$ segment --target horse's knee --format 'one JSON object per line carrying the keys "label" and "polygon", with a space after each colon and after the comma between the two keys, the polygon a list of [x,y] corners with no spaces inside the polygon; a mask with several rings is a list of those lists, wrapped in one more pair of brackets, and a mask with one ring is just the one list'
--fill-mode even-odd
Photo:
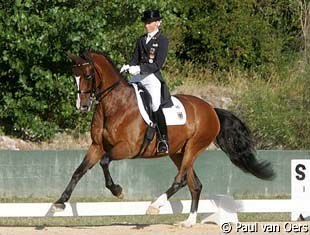
{"label": "horse's knee", "polygon": [[77,169],[75,171],[73,175],[73,178],[78,178],[79,176],[87,171],[89,167],[89,161],[85,159],[84,159]]}
{"label": "horse's knee", "polygon": [[104,154],[104,155],[100,161],[100,163],[101,167],[105,169],[106,168],[108,168],[110,161],[111,161],[108,153]]}

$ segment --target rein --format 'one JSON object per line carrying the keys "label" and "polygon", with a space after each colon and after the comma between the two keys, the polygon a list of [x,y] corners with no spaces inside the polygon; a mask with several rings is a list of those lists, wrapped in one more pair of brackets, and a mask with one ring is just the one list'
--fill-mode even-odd
{"label": "rein", "polygon": [[99,102],[107,96],[114,88],[120,84],[120,80],[119,80],[116,82],[108,88],[105,90],[99,93],[98,92],[99,96],[96,96],[96,101]]}

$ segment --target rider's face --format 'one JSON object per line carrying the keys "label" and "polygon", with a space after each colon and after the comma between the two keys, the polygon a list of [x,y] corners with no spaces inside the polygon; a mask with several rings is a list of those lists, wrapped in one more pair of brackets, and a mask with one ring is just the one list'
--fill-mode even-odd
{"label": "rider's face", "polygon": [[150,33],[158,29],[159,27],[159,23],[160,25],[159,21],[155,21],[151,22],[145,22],[145,28],[147,33]]}

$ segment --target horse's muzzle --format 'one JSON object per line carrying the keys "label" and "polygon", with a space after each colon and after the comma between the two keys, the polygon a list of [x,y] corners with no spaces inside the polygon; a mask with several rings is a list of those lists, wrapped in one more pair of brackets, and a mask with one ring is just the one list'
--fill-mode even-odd
{"label": "horse's muzzle", "polygon": [[84,105],[82,106],[81,106],[79,110],[82,112],[89,112],[90,111],[90,107],[92,106]]}
{"label": "horse's muzzle", "polygon": [[79,93],[77,96],[76,105],[76,107],[79,111],[84,112],[89,112],[91,109],[93,101],[91,97],[83,97],[85,96],[80,97]]}

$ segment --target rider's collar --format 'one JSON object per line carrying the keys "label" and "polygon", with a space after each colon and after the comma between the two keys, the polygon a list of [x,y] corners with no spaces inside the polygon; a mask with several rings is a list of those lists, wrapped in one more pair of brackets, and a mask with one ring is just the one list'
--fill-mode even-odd
{"label": "rider's collar", "polygon": [[147,37],[153,38],[159,31],[157,28],[156,30],[147,34]]}

